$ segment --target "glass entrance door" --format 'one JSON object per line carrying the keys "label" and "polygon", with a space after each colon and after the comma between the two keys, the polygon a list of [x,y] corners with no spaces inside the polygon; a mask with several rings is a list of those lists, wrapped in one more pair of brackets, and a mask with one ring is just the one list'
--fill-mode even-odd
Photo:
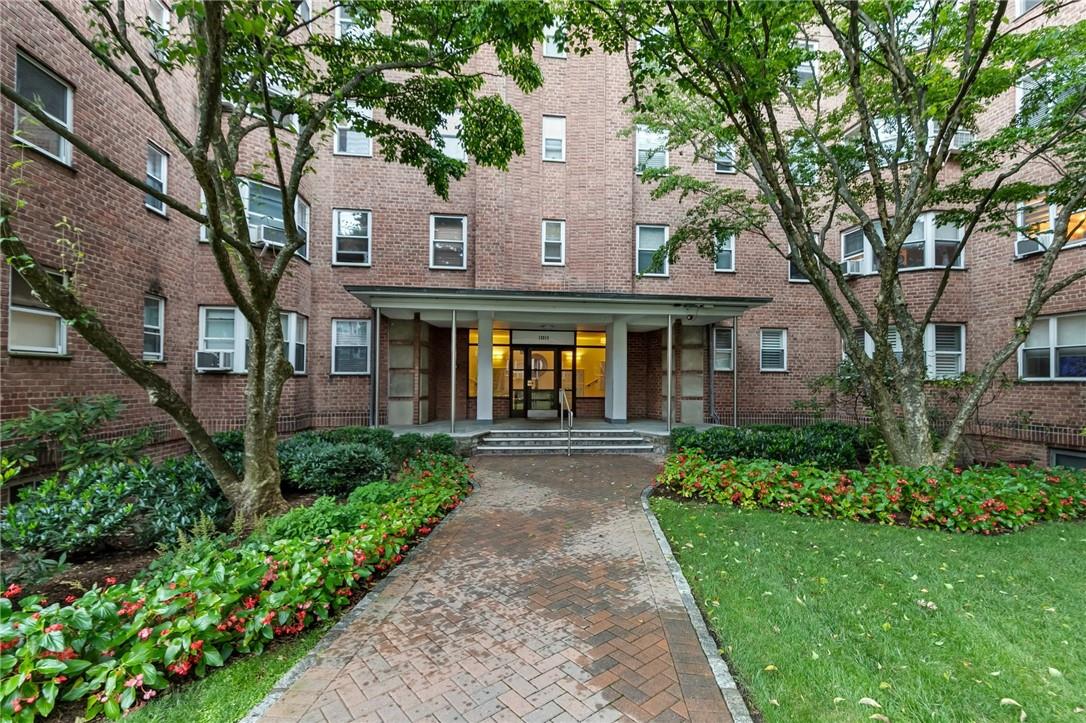
{"label": "glass entrance door", "polygon": [[[572,379],[572,351],[553,347],[515,347],[512,351],[510,368],[511,382],[511,415],[545,419],[558,417],[559,409],[558,391],[561,383]],[[572,391],[567,385],[567,391]]]}

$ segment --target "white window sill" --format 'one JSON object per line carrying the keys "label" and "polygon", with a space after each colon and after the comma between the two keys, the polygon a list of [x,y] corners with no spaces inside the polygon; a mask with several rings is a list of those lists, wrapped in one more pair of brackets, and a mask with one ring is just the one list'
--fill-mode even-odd
{"label": "white window sill", "polygon": [[149,211],[164,218],[167,218],[167,212],[165,208],[160,209],[145,203],[144,207]]}
{"label": "white window sill", "polygon": [[[1015,261],[1020,260],[1027,259],[1043,255],[1048,249],[1039,249],[1039,250],[1023,254],[1015,254]],[[1061,253],[1066,250],[1075,248],[1086,247],[1086,240],[1074,242],[1076,243],[1067,244],[1061,249]]]}
{"label": "white window sill", "polygon": [[338,372],[332,371],[329,376],[336,377],[352,377],[369,376],[371,372]]}
{"label": "white window sill", "polygon": [[545,260],[541,262],[543,266],[559,267],[563,267],[566,265],[564,261],[545,261]]}
{"label": "white window sill", "polygon": [[760,368],[759,371],[762,373],[788,373],[788,369],[764,369]]}
{"label": "white window sill", "polygon": [[452,267],[450,266],[436,266],[432,264],[429,267],[430,270],[455,271],[467,271],[467,266]]}
{"label": "white window sill", "polygon": [[1019,382],[1030,383],[1086,383],[1086,377],[1057,377],[1035,378],[1019,377]]}
{"label": "white window sill", "polygon": [[69,144],[69,156],[67,159],[57,156],[50,152],[28,141],[15,133],[13,133],[12,137],[15,143],[32,150],[59,164],[68,168],[74,170],[74,167],[71,156],[71,149]]}
{"label": "white window sill", "polygon": [[735,268],[726,269],[714,268],[714,273],[718,273],[735,274]]}
{"label": "white window sill", "polygon": [[340,266],[343,267],[349,267],[368,268],[372,266],[372,262],[360,263],[362,262],[344,262],[334,261],[330,264],[334,267]]}
{"label": "white window sill", "polygon": [[543,54],[543,57],[549,59],[561,60],[565,60],[569,57],[566,55],[555,55]]}
{"label": "white window sill", "polygon": [[736,175],[738,170],[724,170],[714,169],[715,174],[720,175]]}
{"label": "white window sill", "polygon": [[541,160],[546,163],[564,164],[567,160],[564,158],[559,159],[549,158],[545,158],[545,157]]}
{"label": "white window sill", "polygon": [[34,358],[47,359],[70,360],[74,357],[66,351],[48,350],[18,349],[16,348],[8,348],[8,354],[12,357]]}
{"label": "white window sill", "polygon": [[714,368],[713,371],[715,373],[729,373],[733,372],[733,368],[727,368],[723,369],[719,368]]}
{"label": "white window sill", "polygon": [[669,278],[669,273],[640,273],[637,275],[641,278]]}
{"label": "white window sill", "polygon": [[372,152],[367,154],[356,153],[352,153],[334,150],[333,153],[334,156],[339,156],[361,158],[372,158],[373,156]]}

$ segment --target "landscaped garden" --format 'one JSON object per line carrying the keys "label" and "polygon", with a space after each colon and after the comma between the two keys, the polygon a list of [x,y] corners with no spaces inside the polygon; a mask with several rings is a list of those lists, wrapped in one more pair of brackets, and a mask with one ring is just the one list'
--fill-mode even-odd
{"label": "landscaped garden", "polygon": [[[53,714],[116,717],[175,689],[179,691],[148,707],[144,720],[194,720],[193,703],[214,721],[239,719],[318,638],[326,623],[403,560],[410,547],[426,535],[470,490],[469,472],[447,436],[392,435],[388,430],[354,427],[299,433],[279,444],[279,459],[292,510],[245,528],[225,523],[228,510],[204,464],[192,456],[161,462],[96,461],[66,468],[62,474],[22,488],[3,515],[0,531],[5,552],[4,589],[0,602],[0,688],[5,720],[30,721]],[[125,578],[87,579],[98,559],[127,556],[146,563]],[[242,435],[228,432],[215,440],[230,460],[240,464]],[[239,661],[191,689],[177,686],[212,673],[235,660]]]}
{"label": "landscaped garden", "polygon": [[827,424],[795,430],[780,428],[678,430],[652,505],[705,615],[747,696],[766,721],[937,720],[941,721],[1014,720],[1080,721],[1086,713],[1086,645],[1082,644],[1081,617],[1086,601],[1081,562],[1086,550],[1086,473],[1077,470],[1008,466],[915,470],[882,463],[876,442],[860,429]]}

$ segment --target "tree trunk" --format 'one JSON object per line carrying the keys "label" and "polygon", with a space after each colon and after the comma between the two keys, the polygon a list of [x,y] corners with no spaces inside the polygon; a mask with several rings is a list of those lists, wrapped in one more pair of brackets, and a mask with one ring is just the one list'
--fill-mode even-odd
{"label": "tree trunk", "polygon": [[281,479],[277,450],[277,426],[280,398],[284,384],[294,370],[283,356],[281,330],[278,307],[271,304],[264,318],[259,323],[263,328],[254,328],[251,340],[249,366],[245,394],[246,417],[245,426],[244,496],[235,506],[235,514],[248,522],[260,516],[277,514],[287,510],[287,505],[281,491]]}

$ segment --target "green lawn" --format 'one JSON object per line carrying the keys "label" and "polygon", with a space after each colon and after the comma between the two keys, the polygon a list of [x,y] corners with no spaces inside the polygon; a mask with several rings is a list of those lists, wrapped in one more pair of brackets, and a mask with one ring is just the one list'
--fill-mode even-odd
{"label": "green lawn", "polygon": [[328,630],[329,624],[322,624],[305,631],[296,638],[278,645],[260,655],[253,655],[230,660],[227,665],[204,678],[177,688],[171,693],[152,700],[149,704],[127,716],[125,720],[134,723],[234,723],[244,717],[250,709],[266,696],[280,677],[313,647]]}
{"label": "green lawn", "polygon": [[1086,524],[1052,523],[1012,535],[991,538],[804,518],[765,511],[747,511],[655,498],[651,504],[737,679],[749,694],[748,698],[768,722],[866,721],[878,714],[892,721],[1020,721],[1065,721],[1086,722]]}

